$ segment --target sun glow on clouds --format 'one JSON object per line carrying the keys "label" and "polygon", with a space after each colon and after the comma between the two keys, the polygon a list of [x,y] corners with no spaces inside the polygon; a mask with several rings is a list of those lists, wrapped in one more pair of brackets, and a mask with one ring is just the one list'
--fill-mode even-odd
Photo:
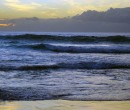
{"label": "sun glow on clouds", "polygon": [[4,23],[6,24],[2,23],[4,24],[0,24],[0,27],[4,27],[15,26],[15,24],[13,23],[6,23],[8,24]]}
{"label": "sun glow on clouds", "polygon": [[84,11],[91,10],[95,10],[102,11],[107,10],[112,7],[114,8],[129,7],[130,7],[130,0],[122,0],[124,1],[120,0],[64,0],[70,7],[68,11],[68,13],[73,14],[73,15],[77,13],[82,13]]}
{"label": "sun glow on clouds", "polygon": [[32,2],[28,4],[26,4],[19,1],[21,0],[6,0],[5,6],[6,5],[16,10],[23,11],[28,11],[36,9],[42,6],[42,5],[38,3]]}
{"label": "sun glow on clouds", "polygon": [[6,19],[0,18],[0,21],[4,21]]}
{"label": "sun glow on clouds", "polygon": [[[5,0],[5,1],[4,5],[11,9],[13,13],[14,12],[18,14],[15,16],[22,17],[34,17],[34,16],[42,18],[44,17],[45,18],[56,18],[60,16],[61,15],[59,11],[58,11],[59,9],[53,4],[51,3],[53,2],[47,2],[43,0],[25,0],[27,1],[23,0]],[[54,3],[56,3],[55,1]]]}
{"label": "sun glow on clouds", "polygon": [[[60,18],[69,16],[73,16],[81,13],[88,10],[96,10],[100,11],[109,9],[111,7],[115,8],[126,7],[130,7],[130,0],[4,0],[0,1],[0,7],[2,3],[6,11],[6,13],[11,13],[11,16],[6,14],[2,14],[2,17],[5,18],[5,17],[9,18],[14,17],[12,18],[27,17],[32,17],[47,18]],[[1,11],[3,9],[1,8],[0,8]]]}

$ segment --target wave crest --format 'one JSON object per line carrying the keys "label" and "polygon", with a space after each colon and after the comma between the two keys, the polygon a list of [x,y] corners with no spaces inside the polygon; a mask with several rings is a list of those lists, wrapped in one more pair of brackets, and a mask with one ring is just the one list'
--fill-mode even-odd
{"label": "wave crest", "polygon": [[49,41],[60,41],[65,42],[65,41],[69,42],[67,41],[72,42],[112,42],[119,43],[117,42],[121,43],[126,42],[124,43],[129,42],[130,42],[130,37],[117,35],[118,36],[106,36],[102,37],[104,36],[101,37],[97,36],[99,37],[95,36],[67,36],[69,37],[65,36],[59,36],[53,35],[55,36],[51,35],[38,35],[28,34],[24,34],[26,35],[22,35],[8,36],[4,36],[4,39],[20,40],[24,39],[25,40],[38,40],[42,41],[40,40],[46,41],[44,40]]}
{"label": "wave crest", "polygon": [[51,65],[46,65],[42,64],[36,65],[35,64],[29,65],[17,66],[19,67],[15,66],[2,66],[0,67],[0,71],[6,71],[17,70],[21,71],[34,70],[39,70],[54,69],[119,69],[123,68],[123,69],[127,68],[130,69],[130,65],[129,63],[123,64],[125,63],[118,63],[114,62],[116,63],[110,62],[112,63],[108,62],[75,62],[73,63],[59,63]]}
{"label": "wave crest", "polygon": [[130,45],[120,45],[104,44],[92,44],[82,45],[78,45],[68,44],[70,45],[64,44],[47,44],[42,43],[38,44],[26,45],[17,46],[20,47],[25,48],[29,48],[37,50],[46,50],[55,52],[59,52],[72,53],[130,53]]}

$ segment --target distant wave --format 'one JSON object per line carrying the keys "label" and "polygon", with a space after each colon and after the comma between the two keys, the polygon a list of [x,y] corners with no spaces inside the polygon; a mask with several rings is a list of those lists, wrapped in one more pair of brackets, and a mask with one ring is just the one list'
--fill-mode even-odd
{"label": "distant wave", "polygon": [[130,37],[117,35],[118,36],[106,36],[102,37],[104,36],[98,37],[100,36],[96,37],[98,36],[70,36],[66,37],[68,36],[64,36],[48,35],[38,35],[28,34],[26,34],[24,35],[7,36],[3,36],[0,38],[15,40],[35,40],[35,41],[37,40],[42,41],[40,40],[45,41],[58,41],[67,42],[65,41],[70,42],[77,42],[81,43],[84,42],[82,43],[89,42],[108,42],[119,43],[123,43],[130,42]]}
{"label": "distant wave", "polygon": [[37,44],[35,44],[21,45],[16,47],[27,48],[29,48],[37,50],[47,50],[55,52],[59,52],[72,53],[130,53],[130,45],[121,45],[105,44],[96,44],[80,45],[76,45],[70,44],[72,45],[62,44],[46,44],[41,43]]}
{"label": "distant wave", "polygon": [[38,64],[27,65],[19,66],[0,66],[0,71],[6,71],[17,70],[21,71],[34,70],[39,70],[54,69],[123,69],[127,68],[130,69],[130,65],[129,63],[123,64],[125,63],[108,62],[101,62],[103,61],[96,62],[92,61],[94,62],[80,62],[66,63],[67,62],[63,63],[59,63],[50,65],[40,64],[36,65]]}

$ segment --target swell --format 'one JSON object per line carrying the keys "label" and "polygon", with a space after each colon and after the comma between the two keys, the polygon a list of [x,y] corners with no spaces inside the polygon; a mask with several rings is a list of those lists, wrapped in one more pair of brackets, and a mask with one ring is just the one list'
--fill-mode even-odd
{"label": "swell", "polygon": [[41,44],[24,45],[18,46],[16,47],[24,48],[28,48],[36,50],[47,50],[55,52],[59,52],[72,53],[130,53],[130,45],[117,45],[109,44],[105,45],[101,44],[95,45],[96,44],[86,45],[70,45],[62,44],[58,45],[52,44],[47,44],[39,43]]}
{"label": "swell", "polygon": [[15,40],[35,40],[35,41],[37,40],[42,41],[40,40],[45,41],[59,41],[66,42],[64,41],[71,42],[106,42],[121,43],[126,43],[128,42],[129,44],[130,40],[130,37],[117,35],[118,36],[106,36],[102,37],[104,36],[101,37],[97,36],[99,37],[95,36],[64,36],[48,35],[38,35],[28,34],[26,34],[24,35],[7,36],[1,36],[1,38]]}
{"label": "swell", "polygon": [[115,63],[111,62],[91,62],[87,61],[89,62],[81,62],[65,63],[59,63],[51,65],[47,65],[41,64],[42,65],[38,64],[40,65],[33,64],[31,65],[15,66],[0,66],[0,71],[9,71],[16,70],[20,71],[35,70],[40,70],[55,69],[130,69],[130,63],[125,63],[127,64],[122,63],[118,63],[114,62]]}

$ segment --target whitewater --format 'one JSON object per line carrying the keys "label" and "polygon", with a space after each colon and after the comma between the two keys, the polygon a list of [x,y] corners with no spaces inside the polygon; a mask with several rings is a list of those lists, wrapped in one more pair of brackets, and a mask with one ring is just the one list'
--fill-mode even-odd
{"label": "whitewater", "polygon": [[130,100],[130,33],[77,33],[43,32],[0,32],[0,100],[39,100],[56,99],[79,100]]}

